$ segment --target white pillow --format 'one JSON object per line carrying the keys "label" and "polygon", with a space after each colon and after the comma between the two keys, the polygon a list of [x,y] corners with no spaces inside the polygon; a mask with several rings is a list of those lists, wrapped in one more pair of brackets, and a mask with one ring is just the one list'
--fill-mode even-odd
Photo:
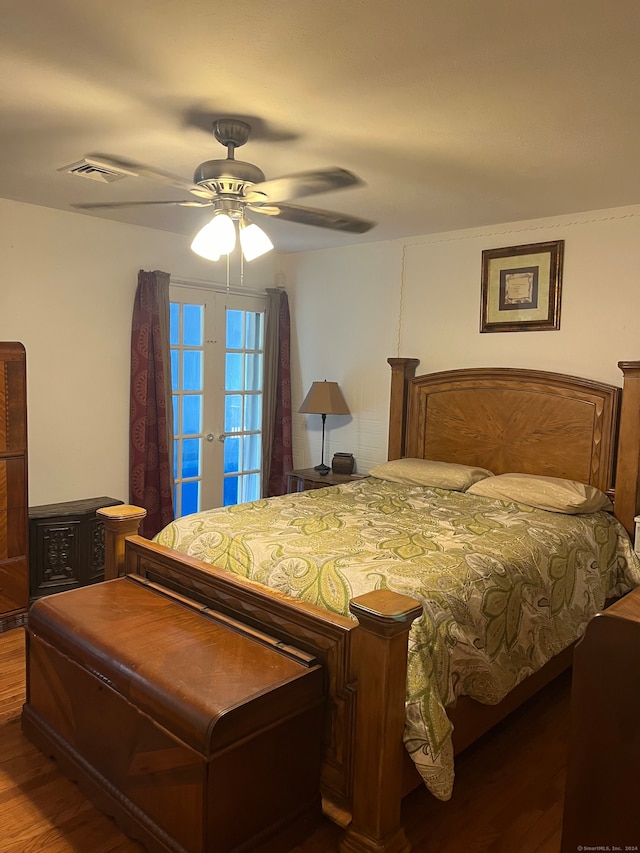
{"label": "white pillow", "polygon": [[515,502],[553,512],[572,514],[587,513],[613,509],[611,502],[605,494],[595,487],[568,479],[513,473],[493,477],[489,480],[484,480],[473,485],[468,489],[467,493],[506,501]]}
{"label": "white pillow", "polygon": [[403,458],[382,463],[369,471],[370,475],[387,481],[410,485],[417,485],[459,491],[465,491],[473,484],[485,478],[493,476],[492,472],[482,468],[452,463],[414,458]]}

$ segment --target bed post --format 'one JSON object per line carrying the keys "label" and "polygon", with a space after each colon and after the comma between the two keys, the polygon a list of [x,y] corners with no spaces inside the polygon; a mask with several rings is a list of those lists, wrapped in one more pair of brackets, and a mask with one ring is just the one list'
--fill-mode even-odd
{"label": "bed post", "polygon": [[116,578],[124,573],[125,537],[138,534],[140,523],[147,513],[145,509],[130,505],[117,505],[97,510],[97,514],[103,520],[104,526],[105,548],[105,560],[104,579],[108,580]]}
{"label": "bed post", "polygon": [[413,598],[386,590],[378,590],[354,598],[350,603],[350,610],[358,618],[359,626],[355,633],[356,653],[357,701],[356,707],[352,819],[340,843],[340,853],[406,853],[411,849],[401,824],[401,807],[404,754],[403,735],[405,720],[408,633],[413,621],[422,614],[422,605]]}
{"label": "bed post", "polygon": [[640,498],[640,361],[618,362],[618,366],[622,371],[624,376],[616,469],[614,509],[616,517],[621,521],[633,540],[634,536],[634,518],[638,513]]}
{"label": "bed post", "polygon": [[390,400],[388,460],[401,459],[405,452],[406,426],[408,399],[408,383],[415,375],[416,368],[419,363],[419,359],[411,358],[388,358],[387,360],[392,369]]}

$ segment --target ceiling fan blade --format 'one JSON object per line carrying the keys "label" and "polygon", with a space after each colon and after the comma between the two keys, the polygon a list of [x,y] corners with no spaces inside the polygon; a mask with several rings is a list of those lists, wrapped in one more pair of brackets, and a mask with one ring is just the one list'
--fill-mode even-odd
{"label": "ceiling fan blade", "polygon": [[114,169],[136,177],[142,177],[187,191],[197,196],[209,199],[215,197],[213,193],[183,178],[141,163],[118,157],[96,153],[86,155],[84,159],[91,165],[108,169]]}
{"label": "ceiling fan blade", "polygon": [[119,202],[85,203],[72,204],[70,206],[76,209],[87,209],[124,208],[140,206],[148,206],[155,205],[195,207],[197,208],[208,207],[212,205],[213,201],[205,201],[188,200],[184,201],[141,201]]}
{"label": "ceiling fan blade", "polygon": [[278,202],[363,184],[361,180],[354,174],[344,169],[336,167],[287,175],[258,183],[248,188],[242,199],[252,203],[265,202]]}
{"label": "ceiling fan blade", "polygon": [[261,213],[296,223],[355,233],[365,233],[374,227],[376,223],[345,214],[323,210],[286,204],[268,205],[263,206],[251,204],[247,206],[250,211]]}

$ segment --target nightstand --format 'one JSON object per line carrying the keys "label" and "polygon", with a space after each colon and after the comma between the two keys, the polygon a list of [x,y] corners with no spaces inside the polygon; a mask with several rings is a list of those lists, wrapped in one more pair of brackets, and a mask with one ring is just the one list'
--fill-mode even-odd
{"label": "nightstand", "polygon": [[357,480],[364,479],[366,475],[358,474],[336,474],[331,471],[326,475],[322,475],[313,468],[293,470],[287,473],[287,492],[292,493],[338,485]]}

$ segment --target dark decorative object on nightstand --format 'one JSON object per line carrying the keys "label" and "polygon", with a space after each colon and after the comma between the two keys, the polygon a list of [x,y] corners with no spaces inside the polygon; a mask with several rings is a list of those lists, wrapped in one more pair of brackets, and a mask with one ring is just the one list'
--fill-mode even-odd
{"label": "dark decorative object on nightstand", "polygon": [[352,474],[355,466],[355,461],[353,455],[350,453],[342,452],[338,452],[334,454],[332,461],[332,471],[337,474]]}

